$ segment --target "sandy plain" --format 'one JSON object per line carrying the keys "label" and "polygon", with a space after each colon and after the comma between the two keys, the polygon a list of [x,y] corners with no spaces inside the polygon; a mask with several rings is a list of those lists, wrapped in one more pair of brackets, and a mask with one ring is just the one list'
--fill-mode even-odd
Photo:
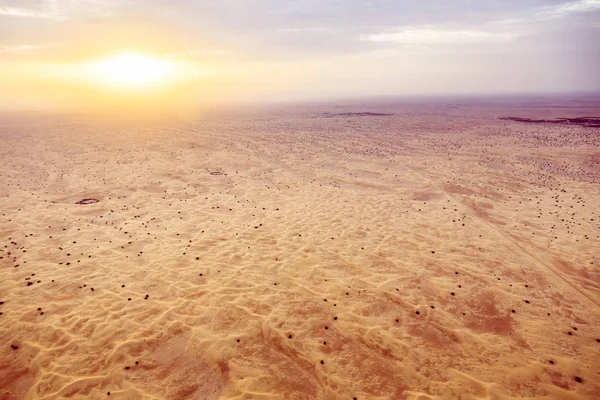
{"label": "sandy plain", "polygon": [[[192,120],[155,121],[75,116],[5,115],[0,118],[0,399],[477,399],[600,399],[600,129],[550,124],[525,124],[498,117],[550,118],[600,115],[600,100],[506,99],[482,101],[392,102],[220,111]],[[77,200],[96,198],[99,203],[78,206]],[[366,112],[392,115],[350,114]]]}

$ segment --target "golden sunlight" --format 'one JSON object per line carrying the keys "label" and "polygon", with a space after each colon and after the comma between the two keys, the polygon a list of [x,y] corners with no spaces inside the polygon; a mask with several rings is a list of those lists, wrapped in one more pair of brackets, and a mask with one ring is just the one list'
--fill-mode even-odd
{"label": "golden sunlight", "polygon": [[157,84],[169,79],[174,69],[172,64],[166,61],[161,61],[145,56],[130,54],[125,54],[112,59],[96,62],[91,65],[92,73],[98,78],[108,83],[127,84]]}
{"label": "golden sunlight", "polygon": [[156,108],[179,107],[187,103],[194,104],[200,96],[205,99],[214,95],[217,83],[222,82],[215,68],[200,64],[197,60],[168,59],[161,56],[137,53],[125,53],[102,58],[89,59],[84,61],[68,63],[31,62],[11,63],[0,63],[0,93],[13,93],[9,100],[3,100],[0,95],[0,107],[12,107],[26,101],[44,104],[56,109],[63,107],[99,111],[116,109],[125,111],[134,109],[155,110]]}

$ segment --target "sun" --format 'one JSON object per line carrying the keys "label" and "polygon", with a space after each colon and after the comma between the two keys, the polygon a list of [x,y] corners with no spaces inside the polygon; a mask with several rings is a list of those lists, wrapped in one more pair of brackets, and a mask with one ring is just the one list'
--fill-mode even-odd
{"label": "sun", "polygon": [[114,58],[93,63],[94,74],[104,81],[115,84],[133,85],[158,83],[168,79],[173,70],[173,66],[170,62],[155,59],[145,56],[133,54],[125,54]]}

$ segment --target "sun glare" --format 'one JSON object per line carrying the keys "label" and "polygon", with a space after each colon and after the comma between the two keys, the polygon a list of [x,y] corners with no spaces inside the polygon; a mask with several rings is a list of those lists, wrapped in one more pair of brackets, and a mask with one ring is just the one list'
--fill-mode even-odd
{"label": "sun glare", "polygon": [[98,62],[93,64],[94,71],[101,79],[110,83],[119,84],[148,84],[159,83],[167,79],[172,71],[173,65],[166,61],[157,60],[149,57],[132,54],[127,54],[111,59]]}

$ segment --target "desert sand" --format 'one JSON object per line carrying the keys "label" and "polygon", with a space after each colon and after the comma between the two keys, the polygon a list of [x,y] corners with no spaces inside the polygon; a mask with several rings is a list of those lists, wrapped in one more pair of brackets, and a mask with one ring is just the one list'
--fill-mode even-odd
{"label": "desert sand", "polygon": [[[24,114],[0,116],[0,399],[421,399],[600,399],[600,128],[562,124],[526,123],[502,118],[554,119],[600,116],[600,100],[506,100],[464,101],[358,103],[214,111],[191,120]],[[90,197],[98,203],[75,204]]]}

